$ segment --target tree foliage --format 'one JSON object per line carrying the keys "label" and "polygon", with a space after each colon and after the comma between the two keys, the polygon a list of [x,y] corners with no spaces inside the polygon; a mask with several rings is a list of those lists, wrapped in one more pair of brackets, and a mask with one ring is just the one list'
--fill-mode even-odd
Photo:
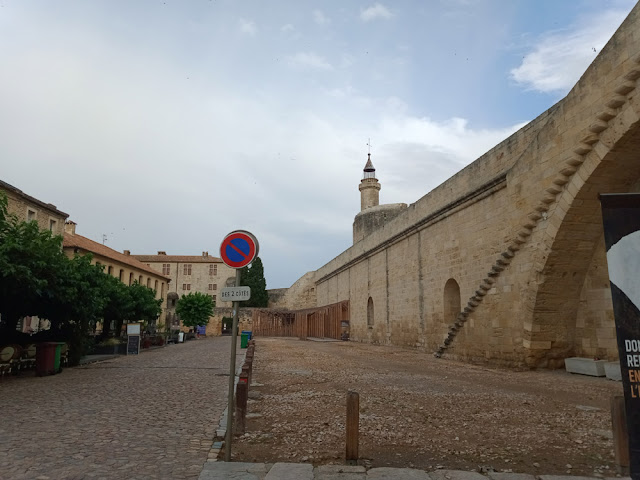
{"label": "tree foliage", "polygon": [[176,312],[180,318],[184,326],[191,327],[203,326],[208,324],[210,315],[213,315],[213,309],[215,305],[211,297],[199,292],[193,292],[182,296],[178,301],[176,307]]}
{"label": "tree foliage", "polygon": [[242,307],[267,307],[268,303],[268,294],[266,290],[266,281],[264,275],[264,269],[260,257],[256,257],[252,263],[248,267],[244,267],[241,271],[241,285],[251,287],[251,299],[242,303]]}
{"label": "tree foliage", "polygon": [[136,284],[128,287],[115,278],[104,273],[103,266],[92,264],[92,255],[79,256],[69,259],[62,252],[62,237],[40,230],[36,222],[22,222],[8,213],[6,196],[0,191],[0,311],[2,315],[0,325],[0,340],[21,342],[20,333],[15,330],[18,320],[25,316],[37,316],[51,321],[51,329],[37,334],[40,340],[58,340],[70,343],[70,354],[78,360],[88,334],[98,321],[103,321],[108,336],[111,320],[115,325],[118,334],[124,320],[154,320],[161,312],[161,299],[156,300],[154,290]]}

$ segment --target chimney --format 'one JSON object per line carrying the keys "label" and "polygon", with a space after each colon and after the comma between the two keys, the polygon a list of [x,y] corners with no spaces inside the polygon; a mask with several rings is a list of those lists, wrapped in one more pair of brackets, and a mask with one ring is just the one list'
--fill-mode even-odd
{"label": "chimney", "polygon": [[166,251],[158,251],[158,253],[156,254],[161,255],[166,255]]}
{"label": "chimney", "polygon": [[202,256],[204,257],[208,257],[208,252],[202,252]]}
{"label": "chimney", "polygon": [[125,255],[129,256],[130,254],[130,250],[125,250],[123,251],[124,255]]}
{"label": "chimney", "polygon": [[70,235],[75,235],[76,223],[70,220],[67,220],[65,223],[65,233],[69,234]]}

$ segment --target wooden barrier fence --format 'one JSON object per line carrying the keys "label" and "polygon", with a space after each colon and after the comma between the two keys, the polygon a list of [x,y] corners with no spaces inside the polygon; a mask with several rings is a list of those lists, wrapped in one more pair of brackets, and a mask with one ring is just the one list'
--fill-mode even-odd
{"label": "wooden barrier fence", "polygon": [[341,339],[344,332],[348,332],[349,316],[349,301],[343,301],[330,305],[309,309],[292,311],[268,309],[257,309],[253,311],[252,326],[253,336],[294,337],[305,339],[309,337]]}

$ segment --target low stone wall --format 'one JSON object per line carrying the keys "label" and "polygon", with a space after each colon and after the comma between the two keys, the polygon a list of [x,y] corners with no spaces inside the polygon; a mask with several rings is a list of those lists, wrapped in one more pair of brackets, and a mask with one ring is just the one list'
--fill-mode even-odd
{"label": "low stone wall", "polygon": [[[209,319],[209,323],[207,326],[206,332],[207,336],[218,336],[222,335],[222,321],[223,317],[233,317],[233,309],[224,307],[214,307],[214,314]],[[253,308],[240,308],[238,312],[238,319],[239,331],[247,330],[252,331],[252,322]]]}

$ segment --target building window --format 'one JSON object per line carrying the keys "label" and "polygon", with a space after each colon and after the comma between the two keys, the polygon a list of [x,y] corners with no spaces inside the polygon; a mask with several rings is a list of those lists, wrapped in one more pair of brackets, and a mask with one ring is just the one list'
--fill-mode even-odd
{"label": "building window", "polygon": [[183,265],[183,275],[191,275],[192,273],[192,264],[187,264]]}
{"label": "building window", "polygon": [[162,271],[163,275],[170,275],[170,264],[163,264],[162,267]]}
{"label": "building window", "polygon": [[374,323],[374,306],[373,301],[371,297],[370,296],[368,300],[367,311],[367,324],[369,327],[373,327]]}
{"label": "building window", "polygon": [[131,272],[129,278],[129,286],[131,286],[132,285],[134,280],[134,276],[133,272]]}
{"label": "building window", "polygon": [[124,270],[122,269],[120,269],[119,275],[119,279],[122,283],[124,275]]}
{"label": "building window", "polygon": [[212,295],[212,299],[214,303],[216,300],[216,295]]}
{"label": "building window", "polygon": [[187,284],[187,290],[190,290],[191,285],[189,284]]}
{"label": "building window", "polygon": [[53,233],[56,228],[57,223],[56,220],[50,219],[49,222],[49,230]]}
{"label": "building window", "polygon": [[157,291],[158,287],[158,281],[156,280],[155,279],[154,290]]}
{"label": "building window", "polygon": [[36,221],[37,219],[37,213],[36,211],[31,209],[27,209],[27,221]]}
{"label": "building window", "polygon": [[151,282],[151,280],[148,276],[146,285],[149,289],[150,288]]}
{"label": "building window", "polygon": [[183,288],[181,289],[185,290],[189,290],[191,289],[191,285],[189,284],[183,284]]}
{"label": "building window", "polygon": [[217,290],[217,284],[210,284],[209,283],[208,288],[210,291],[215,290]]}
{"label": "building window", "polygon": [[111,274],[112,276],[113,268],[112,266],[108,266],[107,271],[107,272],[110,276]]}
{"label": "building window", "polygon": [[217,264],[211,264],[213,265],[209,265],[209,275],[212,276],[216,276],[217,274]]}

